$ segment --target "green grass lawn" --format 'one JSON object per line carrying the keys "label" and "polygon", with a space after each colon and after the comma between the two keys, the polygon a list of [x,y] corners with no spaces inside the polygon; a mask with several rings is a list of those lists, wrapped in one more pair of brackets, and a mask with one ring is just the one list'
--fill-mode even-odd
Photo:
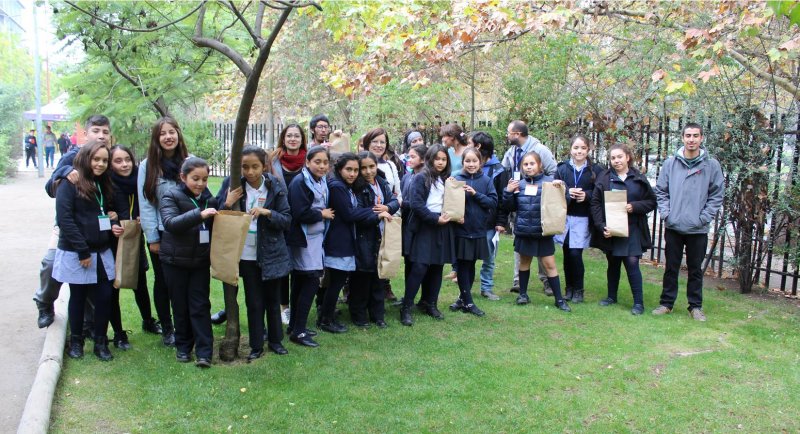
{"label": "green grass lawn", "polygon": [[[631,296],[624,276],[618,305],[606,308],[596,305],[605,295],[605,260],[593,253],[587,255],[587,301],[568,314],[556,310],[537,282],[532,283],[532,304],[522,307],[514,305],[514,297],[507,292],[513,269],[511,237],[502,237],[496,279],[500,301],[475,300],[487,315],[482,318],[446,311],[442,323],[415,313],[414,327],[401,327],[397,308],[387,308],[388,329],[351,330],[342,335],[320,334],[318,349],[302,348],[283,340],[291,354],[279,358],[271,353],[251,364],[218,362],[208,371],[175,362],[175,351],[164,347],[157,336],[142,334],[132,292],[122,291],[123,318],[134,348],[127,352],[113,350],[116,360],[106,364],[93,357],[89,341],[83,361],[66,360],[53,407],[52,432],[457,432],[611,432],[634,431],[667,432],[755,432],[798,431],[800,382],[797,308],[787,303],[759,300],[728,291],[706,290],[705,310],[710,320],[701,324],[688,318],[683,287],[674,314],[656,318],[648,312],[657,305],[662,271],[644,265],[646,315],[630,316]],[[457,295],[456,285],[446,282],[439,302],[444,309]],[[212,310],[222,307],[221,284],[212,282]],[[224,326],[214,326],[215,340],[224,335]],[[401,295],[402,279],[395,279],[392,286]],[[248,354],[245,329],[240,353]]]}

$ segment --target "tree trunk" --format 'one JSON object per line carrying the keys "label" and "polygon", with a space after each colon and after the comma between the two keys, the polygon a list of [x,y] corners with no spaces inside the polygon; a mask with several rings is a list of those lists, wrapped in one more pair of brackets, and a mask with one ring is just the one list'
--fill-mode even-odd
{"label": "tree trunk", "polygon": [[227,319],[225,335],[220,345],[219,354],[220,360],[228,362],[235,360],[238,356],[238,350],[241,333],[240,334],[239,307],[237,297],[238,291],[238,287],[223,282],[224,302]]}

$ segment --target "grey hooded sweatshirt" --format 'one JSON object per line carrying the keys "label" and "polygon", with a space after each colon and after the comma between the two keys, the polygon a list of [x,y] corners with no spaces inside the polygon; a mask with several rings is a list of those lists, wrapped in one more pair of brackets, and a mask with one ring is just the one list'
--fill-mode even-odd
{"label": "grey hooded sweatshirt", "polygon": [[724,195],[724,177],[719,163],[716,159],[709,157],[704,149],[700,149],[700,156],[696,159],[689,161],[684,157],[684,147],[680,147],[675,154],[663,163],[655,189],[658,202],[658,211],[665,224],[666,228],[682,234],[708,234],[710,223],[723,203]]}

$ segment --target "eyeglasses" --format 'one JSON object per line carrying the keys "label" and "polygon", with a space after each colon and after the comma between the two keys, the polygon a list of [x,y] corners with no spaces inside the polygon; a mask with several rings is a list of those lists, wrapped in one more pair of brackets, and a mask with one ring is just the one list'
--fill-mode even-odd
{"label": "eyeglasses", "polygon": [[330,126],[328,125],[321,125],[319,124],[315,126],[315,129],[326,129],[324,130],[330,129]]}

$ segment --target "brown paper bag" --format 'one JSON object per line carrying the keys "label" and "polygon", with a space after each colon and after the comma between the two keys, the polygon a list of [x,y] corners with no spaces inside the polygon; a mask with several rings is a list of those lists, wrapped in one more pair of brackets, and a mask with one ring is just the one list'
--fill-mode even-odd
{"label": "brown paper bag", "polygon": [[116,276],[114,282],[115,288],[124,288],[137,289],[140,263],[141,238],[142,234],[140,223],[136,220],[121,220],[120,224],[124,231],[122,235],[118,238],[118,242],[115,263],[115,270]]}
{"label": "brown paper bag", "polygon": [[627,191],[623,190],[619,191],[604,191],[604,200],[606,224],[612,236],[617,237],[628,237],[628,214],[626,210],[627,200]]}
{"label": "brown paper bag", "polygon": [[391,221],[384,221],[384,229],[379,250],[377,268],[378,275],[380,279],[390,279],[395,277],[399,270],[400,266],[403,261],[402,254],[402,218],[394,216]]}
{"label": "brown paper bag", "polygon": [[215,215],[210,248],[211,276],[231,285],[238,285],[239,275],[239,263],[252,216],[243,212],[237,211],[222,210]]}
{"label": "brown paper bag", "polygon": [[461,220],[465,214],[465,192],[463,188],[467,183],[464,181],[457,181],[449,178],[445,181],[444,190],[444,196],[442,209],[442,213],[447,213],[451,222]]}
{"label": "brown paper bag", "polygon": [[561,234],[565,231],[567,211],[566,194],[566,188],[563,183],[555,184],[551,182],[545,182],[542,184],[541,211],[541,215],[543,235],[546,236]]}

